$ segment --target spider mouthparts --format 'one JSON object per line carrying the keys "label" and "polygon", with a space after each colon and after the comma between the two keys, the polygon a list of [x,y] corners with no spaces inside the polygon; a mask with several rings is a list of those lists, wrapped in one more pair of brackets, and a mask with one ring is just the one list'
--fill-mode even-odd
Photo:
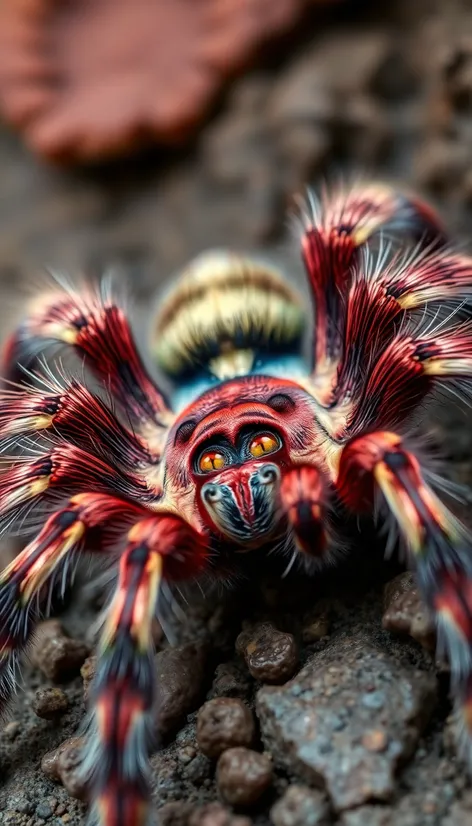
{"label": "spider mouthparts", "polygon": [[201,494],[204,506],[217,530],[241,546],[237,552],[244,552],[266,540],[273,532],[278,522],[277,515],[277,498],[279,482],[281,474],[277,465],[273,462],[260,464],[248,470],[242,467],[234,468],[218,476],[218,480],[206,483],[202,488]]}

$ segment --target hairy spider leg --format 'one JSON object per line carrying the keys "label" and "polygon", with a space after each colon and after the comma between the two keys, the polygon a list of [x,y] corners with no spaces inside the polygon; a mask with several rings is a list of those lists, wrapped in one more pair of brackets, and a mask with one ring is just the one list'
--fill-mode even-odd
{"label": "hairy spider leg", "polygon": [[109,524],[113,520],[115,529],[139,518],[144,513],[141,509],[109,495],[84,493],[71,497],[64,506],[49,517],[38,534],[0,574],[0,704],[3,711],[15,686],[15,674],[20,654],[27,644],[41,614],[47,614],[53,588],[58,582],[63,590],[80,552],[89,547],[91,539],[93,549],[100,552],[108,550],[111,539],[109,535]]}
{"label": "hairy spider leg", "polygon": [[[72,445],[64,444],[42,452],[39,457],[15,456],[10,459],[10,465],[0,476],[0,526],[4,529],[9,528],[16,522],[20,522],[20,531],[24,528],[30,529],[36,523],[44,520],[45,513],[53,507],[66,496],[75,493],[94,491],[98,493],[108,493],[139,502],[143,505],[156,499],[155,492],[147,486],[145,482],[120,468],[115,467],[96,456]],[[23,526],[22,519],[26,520]]]}
{"label": "hairy spider leg", "polygon": [[3,453],[11,447],[24,445],[26,437],[31,437],[37,434],[59,438],[83,449],[90,449],[91,444],[112,456],[114,463],[123,465],[129,470],[152,463],[154,459],[145,440],[119,420],[111,407],[78,380],[64,376],[61,380],[36,374],[39,386],[17,387],[0,390],[0,449]]}
{"label": "hairy spider leg", "polygon": [[344,437],[357,435],[367,428],[394,428],[406,420],[409,415],[436,386],[446,388],[458,383],[468,387],[472,378],[472,323],[465,322],[448,327],[439,323],[435,329],[418,334],[414,327],[407,328],[395,335],[366,373],[363,389],[346,422]]}
{"label": "hairy spider leg", "polygon": [[31,305],[27,317],[6,343],[3,356],[3,372],[6,377],[21,381],[21,365],[28,367],[52,344],[69,346],[81,357],[116,398],[123,410],[134,421],[165,427],[172,421],[172,415],[164,395],[149,375],[138,353],[124,308],[110,295],[85,287],[82,293],[58,291],[42,297]]}
{"label": "hairy spider leg", "polygon": [[380,492],[399,529],[401,536],[407,547],[409,561],[416,573],[417,581],[426,604],[434,616],[437,625],[439,646],[448,655],[452,676],[452,684],[462,744],[471,758],[472,726],[472,555],[466,531],[436,495],[426,480],[418,458],[406,449],[400,436],[392,432],[380,431],[355,438],[345,446],[341,454],[337,487],[341,500],[352,510],[358,512],[372,510],[376,491]]}
{"label": "hairy spider leg", "polygon": [[336,377],[345,346],[346,314],[349,294],[354,280],[355,271],[367,242],[380,233],[392,233],[401,232],[417,241],[419,245],[430,249],[442,246],[445,241],[444,229],[439,218],[430,207],[413,197],[404,195],[385,185],[373,183],[323,195],[319,202],[311,197],[307,208],[302,213],[301,251],[313,300],[314,325],[313,384],[317,400],[328,408],[335,400],[332,395],[336,385]]}
{"label": "hairy spider leg", "polygon": [[[401,361],[403,346],[408,349],[410,336],[417,337],[419,350],[411,353],[411,358],[422,360],[425,347],[436,338],[441,342],[438,346],[447,348],[445,335],[433,332],[446,329],[446,333],[461,344],[468,333],[467,328],[450,324],[460,307],[459,303],[472,293],[472,258],[439,251],[401,257],[397,256],[387,263],[380,257],[367,257],[354,269],[353,282],[348,293],[341,359],[338,365],[331,396],[332,422],[331,433],[337,440],[353,434],[353,427],[363,428],[367,401],[372,396],[373,386],[366,387],[366,378],[370,370],[373,382],[378,382],[380,374],[385,371],[389,372],[392,358],[395,366]],[[418,386],[411,397],[403,389],[396,405],[395,416],[400,415],[399,407],[407,412],[423,397]],[[380,426],[393,426],[397,423],[394,417],[390,423],[382,422]],[[405,370],[412,366],[411,361],[405,356]],[[423,310],[423,317],[419,316],[418,310]],[[422,386],[427,391],[427,382]],[[424,347],[419,347],[422,339]]]}
{"label": "hairy spider leg", "polygon": [[[53,588],[59,582],[64,590],[71,567],[81,551],[116,551],[122,535],[127,535],[127,546],[121,557],[118,587],[107,618],[99,650],[99,662],[92,697],[92,722],[97,735],[91,738],[85,758],[84,770],[91,784],[94,817],[101,826],[140,826],[148,807],[147,767],[148,753],[147,724],[153,700],[152,647],[150,640],[150,623],[154,614],[160,577],[173,581],[191,578],[201,573],[207,565],[208,552],[206,539],[177,517],[169,515],[150,516],[143,507],[109,495],[94,492],[76,494],[62,507],[48,518],[40,532],[0,575],[0,697],[5,705],[14,687],[14,674],[21,651],[26,646],[42,612],[47,615]],[[88,482],[98,486],[98,478]]]}
{"label": "hairy spider leg", "polygon": [[176,516],[160,515],[139,521],[128,531],[126,547],[121,557],[118,580],[114,596],[108,610],[98,649],[97,671],[90,692],[89,740],[83,767],[90,786],[92,801],[91,822],[100,826],[141,826],[149,820],[149,752],[153,742],[152,710],[155,697],[155,682],[151,625],[155,615],[160,582],[166,579],[177,579],[199,573],[205,568],[207,560],[207,541]]}

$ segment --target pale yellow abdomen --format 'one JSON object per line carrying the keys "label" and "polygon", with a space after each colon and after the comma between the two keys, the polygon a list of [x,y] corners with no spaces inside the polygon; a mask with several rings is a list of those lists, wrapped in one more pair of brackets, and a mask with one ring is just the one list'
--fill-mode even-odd
{"label": "pale yellow abdomen", "polygon": [[151,349],[156,362],[165,373],[174,379],[207,371],[222,381],[251,371],[260,352],[292,352],[300,345],[305,328],[306,320],[302,299],[274,268],[233,253],[212,251],[199,256],[184,270],[175,287],[162,302],[152,333]]}

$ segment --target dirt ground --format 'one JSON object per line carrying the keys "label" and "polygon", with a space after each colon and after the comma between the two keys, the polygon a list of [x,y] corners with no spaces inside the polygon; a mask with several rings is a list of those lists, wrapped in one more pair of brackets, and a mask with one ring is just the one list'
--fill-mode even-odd
{"label": "dirt ground", "polygon": [[[128,284],[136,304],[136,319],[148,321],[150,301],[174,271],[200,250],[217,245],[265,253],[299,276],[298,250],[287,234],[285,216],[293,192],[324,177],[370,175],[407,183],[438,205],[455,237],[468,244],[472,213],[472,3],[465,0],[392,0],[383,4],[359,2],[305,24],[295,38],[232,86],[196,142],[185,152],[150,155],[90,172],[67,172],[48,167],[31,157],[12,133],[0,130],[0,317],[5,334],[21,313],[25,292],[44,264],[72,272],[99,272],[103,266],[115,266]],[[225,596],[192,597],[183,625],[174,620],[177,650],[159,640],[158,669],[163,701],[158,721],[164,742],[153,758],[153,796],[162,826],[329,826],[459,826],[472,821],[472,788],[454,745],[446,666],[430,655],[431,634],[411,579],[403,576],[384,595],[384,584],[400,573],[394,562],[383,562],[382,541],[365,528],[357,538],[352,556],[335,571],[309,581],[297,573],[282,580],[275,565],[254,557],[241,586]],[[83,715],[83,684],[94,665],[90,660],[79,670],[91,647],[100,593],[83,578],[59,617],[65,632],[55,624],[39,644],[35,662],[24,669],[24,686],[0,735],[0,823],[12,826],[80,826],[85,806],[68,792],[78,793],[72,742],[62,758],[43,756],[76,732]],[[229,697],[253,710],[246,740],[256,753],[240,767],[217,766],[215,757],[205,755],[196,739],[197,713],[204,699]],[[450,398],[426,415],[420,427],[433,433],[450,463],[450,475],[463,483],[472,480],[470,415]]]}

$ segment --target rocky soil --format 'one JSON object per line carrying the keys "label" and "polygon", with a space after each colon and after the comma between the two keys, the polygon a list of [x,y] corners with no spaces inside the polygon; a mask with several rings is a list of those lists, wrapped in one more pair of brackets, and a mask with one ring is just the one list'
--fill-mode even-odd
{"label": "rocky soil", "polygon": [[[293,191],[323,176],[373,174],[410,184],[438,204],[452,232],[467,243],[472,205],[472,6],[467,0],[393,0],[387,4],[354,2],[346,9],[328,13],[230,88],[214,116],[187,152],[155,154],[88,172],[67,173],[39,164],[6,129],[0,132],[0,317],[5,334],[21,313],[26,288],[34,283],[43,263],[73,271],[97,272],[105,265],[114,265],[136,298],[136,321],[149,320],[149,304],[166,279],[198,251],[216,245],[264,252],[299,277],[298,251],[285,232],[285,216]],[[156,665],[161,699],[155,722],[162,741],[152,760],[154,802],[161,826],[460,826],[472,819],[472,787],[455,750],[446,664],[434,661],[434,634],[411,579],[395,562],[383,563],[382,541],[365,528],[356,536],[352,555],[336,570],[309,581],[296,572],[283,579],[275,563],[253,557],[241,585],[226,595],[194,596],[167,621],[176,640],[172,649],[159,632]],[[43,628],[24,672],[24,686],[0,732],[0,823],[12,826],[80,826],[85,810],[76,767],[85,691],[93,673],[93,624],[103,596],[85,573],[56,619]],[[435,435],[457,481],[470,482],[472,446],[470,418],[451,397],[429,413],[420,426]]]}

